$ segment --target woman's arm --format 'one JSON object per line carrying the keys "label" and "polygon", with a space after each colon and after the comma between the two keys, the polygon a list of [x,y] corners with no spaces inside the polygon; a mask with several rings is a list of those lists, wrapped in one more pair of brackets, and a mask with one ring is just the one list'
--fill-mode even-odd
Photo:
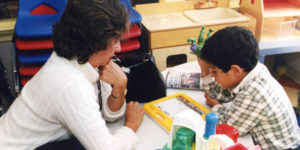
{"label": "woman's arm", "polygon": [[126,88],[127,84],[127,77],[121,68],[116,64],[112,61],[111,61],[100,70],[100,79],[106,82],[107,83],[112,85],[112,90],[110,96],[108,97],[107,104],[109,108],[112,112],[118,111],[123,105],[125,101]]}

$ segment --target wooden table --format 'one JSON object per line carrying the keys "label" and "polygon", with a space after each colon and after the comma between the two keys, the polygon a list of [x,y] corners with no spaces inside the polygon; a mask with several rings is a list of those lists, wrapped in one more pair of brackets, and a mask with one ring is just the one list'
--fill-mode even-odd
{"label": "wooden table", "polygon": [[[136,150],[155,150],[162,149],[164,145],[168,142],[170,134],[161,126],[152,119],[152,118],[145,114],[144,119],[142,123],[137,132],[137,135],[139,139],[139,143],[137,145]],[[171,95],[174,94],[178,92],[182,92],[184,93],[198,102],[202,105],[208,108],[210,107],[205,104],[204,92],[202,91],[194,90],[172,89],[167,89],[167,95]],[[192,62],[186,63],[173,67],[175,68],[189,70],[200,70],[200,68],[196,60]],[[252,138],[250,134],[247,135],[243,137],[238,137],[238,142],[242,143],[245,146],[253,146],[254,144]],[[107,124],[109,130],[113,133],[124,124],[124,119],[115,123],[109,124]],[[165,75],[167,71],[163,71],[162,74]]]}

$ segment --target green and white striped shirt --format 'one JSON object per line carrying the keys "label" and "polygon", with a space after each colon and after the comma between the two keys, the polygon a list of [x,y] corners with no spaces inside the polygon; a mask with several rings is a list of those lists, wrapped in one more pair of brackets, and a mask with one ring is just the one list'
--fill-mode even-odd
{"label": "green and white striped shirt", "polygon": [[266,150],[269,149],[285,149],[298,147],[300,143],[300,129],[298,126],[295,114],[289,98],[282,87],[272,76],[264,65],[259,62],[254,69],[246,75],[239,85],[231,89],[223,89],[214,79],[209,76],[202,78],[202,89],[211,97],[218,100],[221,103],[232,102],[231,107],[227,108],[223,105],[215,105],[211,110],[217,114],[219,118],[219,123],[226,123],[235,127],[239,132],[241,136],[249,133],[253,136],[255,143],[260,145],[262,149]]}

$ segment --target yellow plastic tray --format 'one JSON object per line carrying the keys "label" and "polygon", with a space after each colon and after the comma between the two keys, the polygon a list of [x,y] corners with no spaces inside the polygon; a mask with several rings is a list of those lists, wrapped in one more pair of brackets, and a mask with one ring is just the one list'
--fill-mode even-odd
{"label": "yellow plastic tray", "polygon": [[205,115],[211,111],[199,103],[183,93],[180,92],[175,94],[159,99],[153,101],[145,104],[143,106],[146,113],[162,126],[169,132],[171,131],[172,123],[173,121],[173,117],[178,113],[187,108],[190,108],[199,113],[205,121]]}

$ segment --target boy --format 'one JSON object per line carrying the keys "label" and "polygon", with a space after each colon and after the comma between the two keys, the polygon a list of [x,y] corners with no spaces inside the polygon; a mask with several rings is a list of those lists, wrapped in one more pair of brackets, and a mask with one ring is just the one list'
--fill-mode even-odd
{"label": "boy", "polygon": [[[53,25],[53,37],[54,51],[51,56],[36,75],[22,88],[22,92],[10,107],[8,111],[0,118],[0,150],[43,150],[47,149],[56,150],[72,150],[76,149],[99,150],[134,150],[138,142],[138,138],[136,133],[143,119],[144,111],[138,102],[130,102],[126,105],[125,98],[127,81],[127,77],[121,68],[111,60],[115,52],[121,51],[120,40],[123,32],[127,30],[128,24],[128,13],[125,7],[121,4],[119,0],[68,0],[60,20]],[[105,122],[112,122],[117,120],[125,116],[124,124],[112,135]]]}
{"label": "boy", "polygon": [[[255,38],[249,30],[235,26],[233,27],[228,27],[217,32],[210,38],[205,43],[197,58],[202,72],[202,87],[205,91],[206,104],[212,107],[212,111],[218,114],[219,119],[219,123],[225,123],[234,126],[242,136],[248,133],[252,135],[255,143],[260,145],[262,149],[296,149],[300,143],[300,130],[297,124],[296,117],[289,99],[283,88],[272,76],[264,65],[258,62],[258,57],[259,53],[258,44]],[[221,104],[232,101],[231,108],[227,108]]]}

